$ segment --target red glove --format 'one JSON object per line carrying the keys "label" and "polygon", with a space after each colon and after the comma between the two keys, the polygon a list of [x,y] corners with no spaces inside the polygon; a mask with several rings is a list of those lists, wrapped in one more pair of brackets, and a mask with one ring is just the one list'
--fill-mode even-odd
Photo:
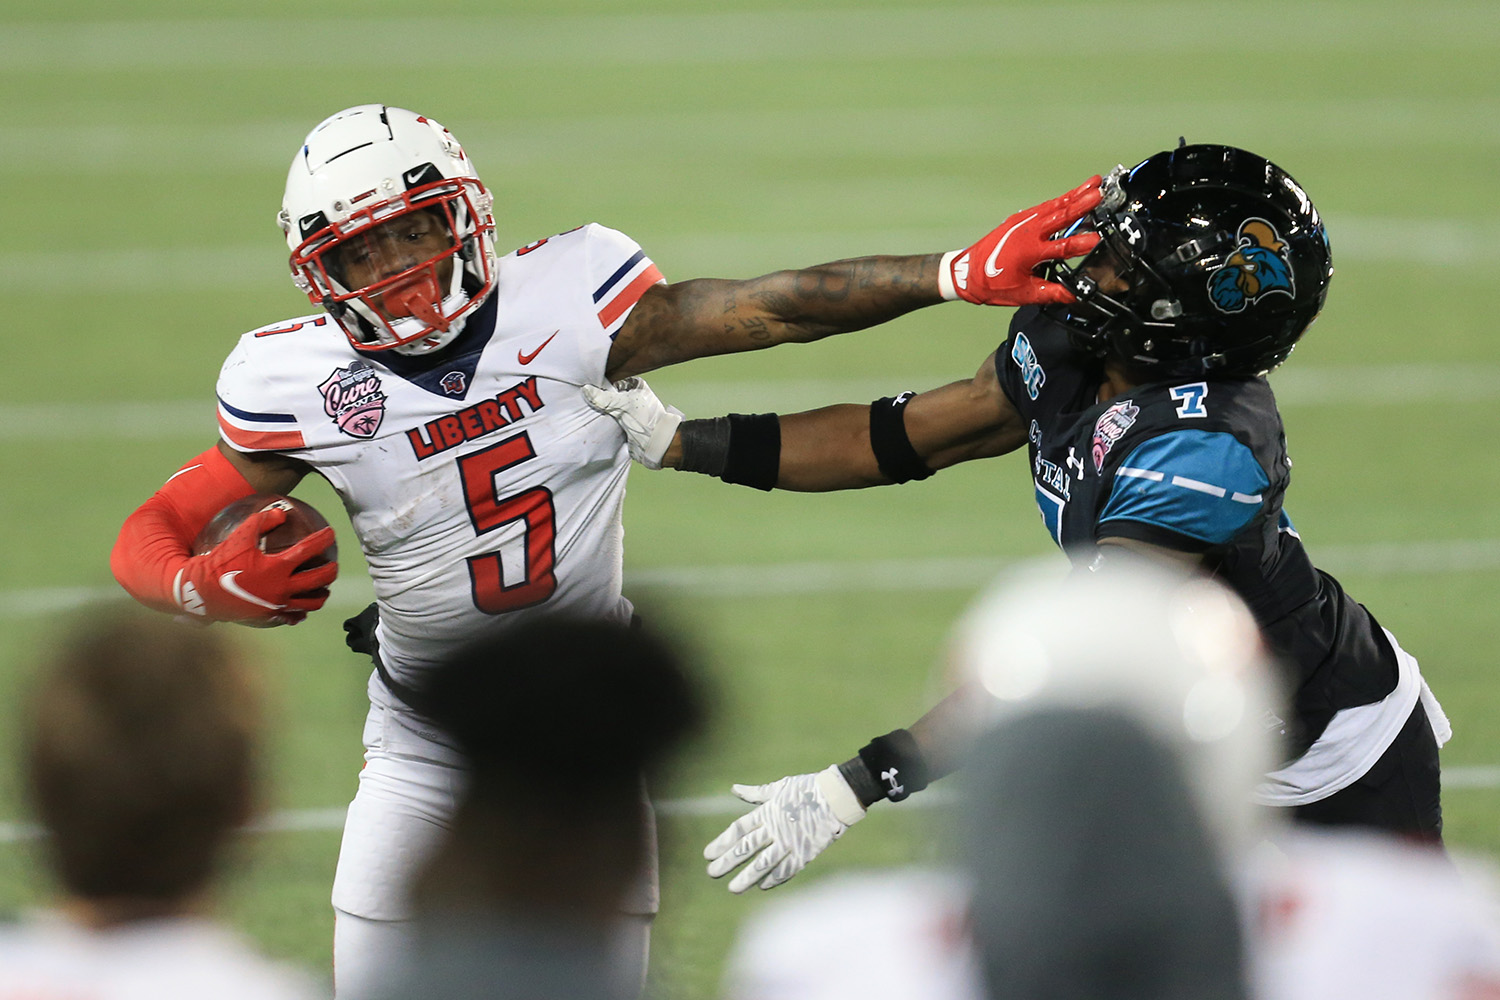
{"label": "red glove", "polygon": [[1033,271],[1040,262],[1083,256],[1092,250],[1100,240],[1098,233],[1082,233],[1058,241],[1052,237],[1091,211],[1101,201],[1100,176],[1096,176],[1068,193],[1016,214],[966,250],[950,252],[943,257],[938,280],[944,300],[961,298],[972,303],[1007,306],[1072,303],[1075,296],[1062,285],[1044,280]]}
{"label": "red glove", "polygon": [[286,520],[287,511],[273,507],[254,513],[209,553],[187,558],[177,572],[172,585],[174,603],[189,614],[214,620],[260,625],[295,624],[323,606],[329,596],[328,586],[337,578],[338,564],[332,562],[299,571],[298,567],[334,544],[334,531],[330,526],[311,534],[281,552],[270,554],[261,551],[261,538]]}
{"label": "red glove", "polygon": [[205,620],[236,621],[266,626],[297,623],[322,606],[338,569],[336,562],[298,573],[295,568],[333,543],[332,528],[309,535],[288,549],[273,555],[260,552],[260,537],[284,521],[287,513],[277,508],[252,515],[211,552],[197,557],[190,552],[194,538],[222,507],[256,491],[216,447],[209,449],[178,470],[158,491],[125,520],[111,554],[111,568],[118,581],[134,598],[155,609],[169,613],[186,613]]}

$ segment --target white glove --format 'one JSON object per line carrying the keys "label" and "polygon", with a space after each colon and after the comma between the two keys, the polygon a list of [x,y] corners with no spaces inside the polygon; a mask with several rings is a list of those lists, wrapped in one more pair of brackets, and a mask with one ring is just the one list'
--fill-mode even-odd
{"label": "white glove", "polygon": [[748,865],[729,882],[729,891],[740,894],[758,882],[762,889],[770,889],[790,879],[854,823],[864,817],[865,810],[836,765],[818,773],[789,776],[769,784],[757,786],[733,785],[732,789],[742,800],[759,805],[739,819],[704,848],[704,857],[710,861],[706,871],[713,878],[721,877],[755,855]]}
{"label": "white glove", "polygon": [[613,383],[613,387],[583,386],[584,397],[591,407],[612,417],[619,423],[626,434],[631,458],[650,469],[660,469],[662,460],[683,417],[682,413],[674,407],[662,403],[643,379],[633,376]]}

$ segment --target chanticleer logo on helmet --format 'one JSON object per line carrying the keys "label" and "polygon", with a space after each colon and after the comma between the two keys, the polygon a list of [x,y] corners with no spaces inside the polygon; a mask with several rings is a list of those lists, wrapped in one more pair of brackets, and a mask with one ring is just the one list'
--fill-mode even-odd
{"label": "chanticleer logo on helmet", "polygon": [[1279,293],[1295,297],[1295,286],[1286,244],[1272,225],[1264,219],[1252,218],[1244,221],[1238,229],[1238,246],[1221,267],[1210,274],[1208,284],[1210,298],[1215,308],[1224,313],[1237,313],[1268,295]]}

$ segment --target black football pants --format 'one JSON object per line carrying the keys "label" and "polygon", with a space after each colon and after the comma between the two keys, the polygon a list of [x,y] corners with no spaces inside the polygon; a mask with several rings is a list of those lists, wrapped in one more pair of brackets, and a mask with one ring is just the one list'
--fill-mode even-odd
{"label": "black football pants", "polygon": [[1408,720],[1391,745],[1366,774],[1351,785],[1325,799],[1294,808],[1293,815],[1298,821],[1329,825],[1371,827],[1434,843],[1441,843],[1442,821],[1438,748],[1427,714],[1419,700]]}

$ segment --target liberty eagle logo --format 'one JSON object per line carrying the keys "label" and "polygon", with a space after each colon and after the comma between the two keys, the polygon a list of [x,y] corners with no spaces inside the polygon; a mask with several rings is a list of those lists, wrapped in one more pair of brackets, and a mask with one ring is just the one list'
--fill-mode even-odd
{"label": "liberty eagle logo", "polygon": [[1213,272],[1208,278],[1208,288],[1211,300],[1217,309],[1225,313],[1238,313],[1268,294],[1278,293],[1295,296],[1295,287],[1286,242],[1281,239],[1272,225],[1263,219],[1252,218],[1244,221],[1238,230],[1238,245],[1223,266]]}

